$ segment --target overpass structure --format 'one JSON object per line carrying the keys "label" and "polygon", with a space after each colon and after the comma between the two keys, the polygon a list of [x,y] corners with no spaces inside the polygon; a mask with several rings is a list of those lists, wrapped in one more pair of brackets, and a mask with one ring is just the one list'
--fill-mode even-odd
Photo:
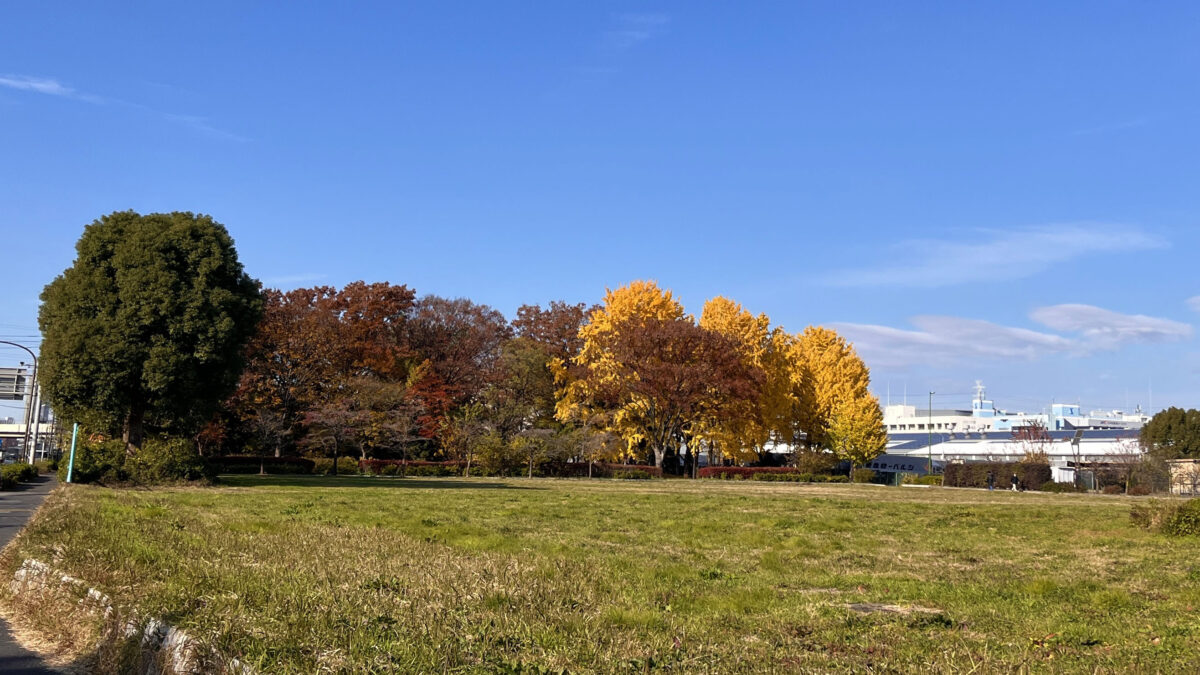
{"label": "overpass structure", "polygon": [[[2,449],[4,461],[27,460],[29,455],[25,447],[26,431],[26,426],[23,422],[15,423],[8,423],[0,422],[0,449]],[[36,425],[38,431],[35,458],[40,459],[52,457],[58,452],[56,431],[57,427],[55,422],[45,420]]]}

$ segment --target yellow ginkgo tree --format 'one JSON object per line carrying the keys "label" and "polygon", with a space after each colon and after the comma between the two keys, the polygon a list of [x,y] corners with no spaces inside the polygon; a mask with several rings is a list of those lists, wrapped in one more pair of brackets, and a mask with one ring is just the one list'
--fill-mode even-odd
{"label": "yellow ginkgo tree", "polygon": [[869,391],[870,378],[868,368],[849,343],[835,331],[821,327],[809,327],[795,340],[793,377],[799,393],[800,425],[806,434],[809,448],[827,448],[854,465],[862,465],[882,453],[886,445],[886,434],[878,401]]}

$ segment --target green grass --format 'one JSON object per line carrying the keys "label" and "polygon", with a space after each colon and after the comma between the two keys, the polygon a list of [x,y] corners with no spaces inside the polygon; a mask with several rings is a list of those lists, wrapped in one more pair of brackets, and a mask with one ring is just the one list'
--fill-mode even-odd
{"label": "green grass", "polygon": [[[601,672],[884,671],[1183,671],[1195,668],[1194,645],[1200,634],[1200,541],[1149,534],[1131,527],[1128,498],[949,490],[727,482],[473,479],[305,478],[242,476],[225,478],[224,487],[121,491],[79,486],[58,490],[4,561],[10,570],[27,556],[48,560],[107,592],[119,603],[159,616],[269,672]],[[855,612],[864,603],[898,606],[902,611]]]}

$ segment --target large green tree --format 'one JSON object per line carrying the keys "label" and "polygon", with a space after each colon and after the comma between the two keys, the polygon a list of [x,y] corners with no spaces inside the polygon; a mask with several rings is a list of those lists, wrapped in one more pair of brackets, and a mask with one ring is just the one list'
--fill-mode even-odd
{"label": "large green tree", "polygon": [[140,447],[145,426],[183,434],[197,429],[236,384],[241,368],[241,353],[262,313],[262,302],[258,283],[244,272],[227,229],[207,216],[183,212],[141,215],[127,210],[107,215],[87,226],[77,244],[74,264],[44,288],[38,322],[42,333],[40,378],[47,401],[65,418],[79,420],[123,438],[131,454]]}
{"label": "large green tree", "polygon": [[1200,457],[1200,410],[1171,407],[1157,413],[1140,431],[1140,443],[1144,449],[1163,459],[1171,459]]}

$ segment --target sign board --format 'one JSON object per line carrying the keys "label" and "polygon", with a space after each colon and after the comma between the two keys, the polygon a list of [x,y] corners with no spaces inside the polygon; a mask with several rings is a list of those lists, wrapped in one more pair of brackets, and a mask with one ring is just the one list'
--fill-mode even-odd
{"label": "sign board", "polygon": [[0,400],[22,400],[26,394],[27,382],[27,371],[23,368],[0,368]]}

